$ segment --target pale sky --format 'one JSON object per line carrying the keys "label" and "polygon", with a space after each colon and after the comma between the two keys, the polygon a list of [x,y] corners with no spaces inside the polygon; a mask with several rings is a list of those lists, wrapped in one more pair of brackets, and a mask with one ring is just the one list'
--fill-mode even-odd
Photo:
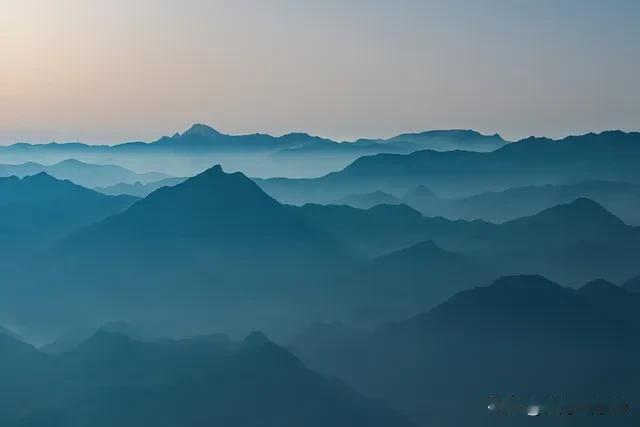
{"label": "pale sky", "polygon": [[79,141],[110,144],[134,140],[151,140],[183,130],[195,122],[207,123],[226,133],[285,133],[296,130],[337,139],[392,136],[401,132],[448,128],[470,128],[515,139],[530,135],[560,136],[608,129],[639,130],[640,121],[640,1],[632,0],[314,0],[0,0],[0,144],[19,142]]}

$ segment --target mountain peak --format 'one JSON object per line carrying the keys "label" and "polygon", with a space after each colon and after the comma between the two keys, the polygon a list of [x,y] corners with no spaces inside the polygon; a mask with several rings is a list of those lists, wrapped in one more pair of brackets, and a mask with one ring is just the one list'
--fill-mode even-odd
{"label": "mountain peak", "polygon": [[222,134],[210,126],[198,123],[193,125],[186,131],[181,136],[191,136],[210,137],[214,137]]}
{"label": "mountain peak", "polygon": [[587,283],[580,288],[578,292],[591,296],[602,296],[623,295],[627,295],[628,293],[625,289],[613,283],[603,279],[596,279]]}
{"label": "mountain peak", "polygon": [[59,180],[52,176],[46,172],[42,171],[32,175],[27,175],[22,178],[22,181],[27,182],[50,182],[67,181],[65,180]]}
{"label": "mountain peak", "polygon": [[408,192],[407,197],[433,198],[437,197],[430,188],[425,185],[419,185]]}
{"label": "mountain peak", "polygon": [[432,240],[427,240],[388,254],[383,255],[375,259],[375,263],[382,263],[386,265],[397,264],[417,263],[424,265],[427,263],[434,263],[450,262],[456,260],[462,260],[463,257],[456,253],[447,251],[439,246]]}
{"label": "mountain peak", "polygon": [[603,230],[607,232],[616,229],[623,229],[625,232],[627,227],[623,221],[596,202],[590,199],[584,197],[580,197],[571,202],[551,207],[531,216],[516,219],[504,224],[528,224],[530,228],[535,224],[547,227],[553,225],[565,227],[565,229],[586,229]]}
{"label": "mountain peak", "polygon": [[[234,206],[240,206],[244,208],[271,207],[280,206],[278,202],[271,198],[265,193],[250,179],[240,172],[225,173],[220,165],[216,165],[177,185],[170,187],[163,187],[150,194],[139,206],[150,205],[161,200],[178,206],[173,206],[172,211],[176,212],[180,206],[202,209],[206,209],[212,214],[220,214],[224,211],[228,211]],[[247,211],[246,215],[253,215],[256,213]]]}
{"label": "mountain peak", "polygon": [[61,161],[55,164],[55,165],[62,166],[87,166],[88,164],[79,160],[73,158],[69,158]]}
{"label": "mountain peak", "polygon": [[549,213],[553,212],[566,215],[573,217],[580,216],[593,220],[597,218],[604,221],[623,224],[621,220],[607,210],[601,205],[594,200],[584,197],[580,197],[569,203],[550,208],[543,212]]}
{"label": "mountain peak", "polygon": [[211,176],[226,175],[221,165],[217,164],[213,166],[194,176],[193,178],[201,176]]}

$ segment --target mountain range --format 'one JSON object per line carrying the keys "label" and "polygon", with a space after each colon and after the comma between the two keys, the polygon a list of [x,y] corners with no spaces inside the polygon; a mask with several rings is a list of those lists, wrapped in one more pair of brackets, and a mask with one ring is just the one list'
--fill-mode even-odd
{"label": "mountain range", "polygon": [[544,138],[527,138],[487,153],[464,151],[453,151],[441,152],[430,150],[417,151],[409,154],[380,154],[361,157],[342,170],[318,178],[298,179],[277,178],[256,180],[262,188],[273,197],[285,203],[302,204],[310,202],[319,203],[330,203],[352,194],[361,194],[381,191],[396,195],[402,195],[419,185],[424,185],[442,197],[465,197],[489,191],[502,191],[512,187],[549,184],[563,185],[589,181],[614,181],[640,184],[640,174],[635,166],[635,161],[640,155],[640,133],[632,132],[609,131],[596,134],[588,134],[556,140]]}
{"label": "mountain range", "polygon": [[3,378],[0,389],[3,404],[0,408],[0,424],[9,427],[40,426],[58,427],[79,426],[113,426],[132,427],[141,425],[194,427],[216,425],[247,427],[293,425],[326,426],[413,426],[405,417],[381,402],[367,399],[339,381],[323,377],[309,370],[293,355],[257,331],[238,343],[220,335],[202,336],[188,339],[141,342],[119,334],[99,331],[75,347],[59,355],[47,355],[15,339],[0,336],[0,374]]}
{"label": "mountain range", "polygon": [[[17,427],[230,425],[239,427],[292,425],[387,426],[529,425],[524,413],[542,413],[549,426],[594,425],[602,397],[618,410],[640,399],[636,361],[640,355],[639,230],[634,224],[640,184],[631,160],[637,151],[638,135],[613,132],[557,140],[535,139],[506,144],[500,138],[455,131],[404,136],[396,141],[357,141],[348,146],[306,135],[231,137],[199,124],[186,132],[149,144],[130,144],[125,148],[76,148],[116,162],[122,149],[139,170],[165,170],[167,163],[196,170],[214,157],[239,163],[292,161],[298,167],[324,156],[321,168],[340,158],[388,146],[401,153],[427,147],[423,152],[363,156],[344,169],[317,179],[252,179],[239,172],[227,173],[217,164],[187,179],[72,161],[46,167],[69,179],[54,178],[31,163],[8,167],[21,176],[0,177],[0,323],[12,328],[0,328],[0,424]],[[449,135],[486,152],[435,151]],[[606,419],[608,425],[628,425],[639,421],[635,412]],[[258,328],[290,349],[286,351],[261,333],[249,333]],[[77,184],[102,182],[98,192]],[[66,150],[55,146],[30,150]],[[574,418],[559,415],[576,411]]]}
{"label": "mountain range", "polygon": [[[172,187],[162,187],[118,214],[76,230],[38,253],[38,268],[15,272],[11,282],[17,285],[11,290],[5,290],[5,306],[23,307],[22,321],[39,323],[48,317],[47,327],[63,329],[82,318],[85,323],[101,324],[115,317],[133,321],[149,320],[158,312],[172,313],[183,320],[166,326],[196,328],[223,322],[235,331],[245,331],[264,317],[276,319],[276,323],[291,324],[290,319],[273,317],[274,312],[283,312],[295,317],[313,315],[306,306],[311,300],[316,309],[329,309],[337,296],[332,293],[329,279],[351,265],[354,258],[341,242],[307,221],[297,209],[282,205],[268,196],[252,181],[240,173],[226,174],[217,166]],[[43,308],[32,300],[64,299],[64,304]],[[136,309],[142,298],[145,302],[145,311]],[[99,194],[105,200],[114,197]],[[86,314],[86,307],[96,307]],[[241,311],[245,320],[238,320]]]}
{"label": "mountain range", "polygon": [[623,222],[594,201],[584,198],[579,198],[571,202],[546,209],[533,215],[498,224],[479,221],[450,220],[440,217],[424,217],[417,211],[405,205],[381,205],[365,210],[344,206],[308,204],[299,208],[307,220],[343,242],[353,251],[371,258],[403,249],[424,241],[431,240],[437,245],[450,251],[470,255],[480,260],[489,270],[507,274],[527,272],[544,274],[556,280],[576,286],[595,277],[603,277],[619,282],[635,275],[636,268],[633,261],[640,248],[638,229]]}
{"label": "mountain range", "polygon": [[137,182],[146,183],[156,181],[167,178],[167,175],[156,172],[152,172],[139,174],[120,166],[100,164],[89,164],[73,159],[67,159],[51,165],[46,165],[30,162],[22,164],[4,164],[0,165],[0,176],[4,177],[13,176],[21,177],[38,174],[43,172],[56,178],[64,180],[69,180],[75,183],[89,188],[94,187],[113,185],[120,183],[128,183],[132,184]]}
{"label": "mountain range", "polygon": [[[320,333],[320,348],[313,346],[313,335],[304,337],[305,347],[314,351],[297,350],[304,361],[328,375],[334,375],[363,390],[386,399],[420,425],[529,425],[525,413],[529,405],[539,405],[546,412],[545,425],[598,425],[603,420],[592,417],[594,401],[608,406],[612,397],[616,405],[608,407],[607,425],[632,425],[638,414],[622,416],[624,402],[638,401],[638,376],[636,360],[640,350],[640,334],[636,326],[625,322],[618,313],[609,311],[614,306],[609,299],[589,298],[592,292],[614,294],[609,285],[590,284],[579,290],[563,287],[540,276],[519,276],[503,277],[488,285],[463,291],[429,311],[406,320],[387,324],[368,334],[353,334],[349,340],[342,336],[333,342]],[[490,413],[506,400],[518,402],[510,416]],[[567,418],[569,410],[574,410],[576,419]]]}
{"label": "mountain range", "polygon": [[[344,167],[362,155],[381,153],[406,153],[423,149],[448,150],[460,149],[476,151],[489,151],[507,144],[499,135],[483,135],[473,130],[441,130],[399,135],[388,139],[360,140],[353,142],[339,142],[303,133],[291,133],[281,136],[273,136],[265,134],[234,135],[224,134],[204,124],[195,124],[184,132],[162,137],[152,142],[131,142],[114,145],[91,145],[79,143],[19,144],[0,146],[0,156],[14,163],[33,161],[52,163],[71,158],[94,163],[113,163],[136,170],[162,170],[174,176],[190,176],[200,172],[214,163],[219,163],[229,170],[240,170],[252,176],[318,176]],[[115,184],[99,184],[93,186],[106,186]]]}
{"label": "mountain range", "polygon": [[95,190],[108,195],[130,195],[138,197],[145,197],[160,188],[167,186],[173,186],[185,181],[188,178],[175,177],[144,183],[138,181],[132,184],[130,183],[119,183],[114,185],[103,187],[96,187]]}
{"label": "mountain range", "polygon": [[374,192],[363,194],[353,194],[329,203],[332,204],[342,204],[364,209],[383,204],[405,204],[428,216],[442,216],[450,219],[481,220],[499,223],[534,214],[549,207],[567,203],[582,197],[594,200],[629,224],[636,225],[640,224],[638,209],[640,205],[640,185],[606,181],[595,182],[582,182],[574,184],[514,187],[503,191],[481,193],[467,197],[449,198],[440,197],[424,185],[420,185],[403,194],[395,195],[378,190]]}
{"label": "mountain range", "polygon": [[[454,294],[471,281],[488,281],[500,274],[539,273],[575,287],[597,276],[620,282],[638,274],[635,260],[640,250],[639,232],[593,201],[583,198],[525,217],[499,224],[426,217],[406,205],[383,205],[365,209],[337,206],[307,205],[300,207],[284,205],[271,198],[242,173],[227,174],[218,166],[176,185],[160,188],[142,200],[103,195],[44,175],[5,179],[18,183],[44,180],[50,188],[70,187],[77,196],[52,198],[50,211],[27,204],[23,214],[14,214],[12,234],[32,250],[23,255],[37,258],[37,268],[26,268],[16,262],[5,275],[8,286],[3,292],[3,306],[33,328],[48,328],[54,335],[83,320],[87,324],[102,324],[116,318],[143,324],[162,312],[182,319],[165,326],[174,332],[200,330],[212,324],[224,324],[241,334],[257,323],[283,334],[297,322],[323,319],[328,314],[370,325],[423,310]],[[51,229],[21,230],[19,220],[24,219],[32,228],[35,214],[44,214]],[[100,206],[89,212],[89,198],[115,204],[111,212]],[[68,223],[51,221],[53,208],[72,211],[62,216]],[[34,300],[64,300],[60,306],[35,304]],[[143,299],[147,308],[143,311],[135,309]]]}
{"label": "mountain range", "polygon": [[75,184],[67,180],[59,180],[42,172],[20,178],[13,176],[0,178],[0,255],[12,259],[26,251],[31,254],[71,232],[125,210],[138,199],[131,196],[107,196]]}

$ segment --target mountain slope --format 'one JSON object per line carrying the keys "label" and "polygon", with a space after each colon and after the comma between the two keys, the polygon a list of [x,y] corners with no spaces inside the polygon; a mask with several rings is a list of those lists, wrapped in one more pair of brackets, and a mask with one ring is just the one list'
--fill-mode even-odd
{"label": "mountain slope", "polygon": [[[430,311],[405,321],[387,325],[366,337],[356,337],[347,345],[318,353],[320,358],[308,353],[302,358],[323,371],[341,378],[363,390],[369,390],[386,398],[422,425],[466,425],[473,420],[475,425],[489,425],[498,421],[486,409],[493,396],[513,396],[524,405],[539,403],[560,410],[562,405],[594,399],[614,390],[630,400],[637,398],[638,381],[636,359],[640,351],[640,335],[638,329],[603,312],[577,291],[562,287],[539,276],[512,276],[499,279],[489,286],[463,291]],[[522,418],[508,417],[505,425],[518,425]],[[562,423],[563,419],[549,418],[549,422]]]}
{"label": "mountain slope", "polygon": [[23,250],[33,251],[73,231],[126,209],[138,199],[130,196],[107,196],[66,181],[60,181],[44,173],[18,178],[14,176],[0,179],[0,240],[3,244],[0,253],[8,255],[15,255]]}
{"label": "mountain slope", "polygon": [[432,241],[424,241],[407,248],[375,258],[358,280],[364,283],[367,290],[361,300],[362,305],[366,302],[374,307],[379,307],[383,304],[397,304],[398,309],[394,318],[401,318],[408,313],[420,312],[437,304],[459,291],[468,287],[469,283],[481,283],[488,282],[496,276],[491,267],[470,256],[445,250]]}
{"label": "mountain slope", "polygon": [[638,229],[627,225],[596,202],[582,197],[569,203],[556,206],[530,216],[499,224],[493,224],[480,221],[454,221],[439,217],[433,218],[422,216],[419,212],[404,205],[390,206],[378,206],[368,210],[361,210],[344,206],[305,205],[299,209],[307,220],[349,245],[353,250],[372,257],[399,250],[426,240],[430,240],[453,251],[478,257],[490,270],[506,274],[529,273],[541,273],[560,281],[577,286],[594,277],[605,277],[612,280],[622,280],[637,273],[634,259],[640,255],[640,235]]}
{"label": "mountain slope", "polygon": [[598,307],[612,317],[623,321],[640,329],[640,295],[634,293],[624,288],[602,279],[597,279],[587,283],[577,290],[578,292],[590,301],[594,305]]}
{"label": "mountain slope", "polygon": [[[131,322],[144,324],[158,310],[167,321],[171,314],[182,320],[165,325],[169,328],[198,327],[203,323],[223,322],[236,332],[241,332],[266,316],[285,326],[292,323],[282,317],[316,315],[305,308],[311,304],[319,310],[328,310],[336,297],[331,278],[352,262],[352,257],[342,244],[325,232],[307,222],[297,210],[280,204],[261,191],[257,185],[240,173],[225,174],[220,167],[214,167],[178,185],[160,188],[125,211],[76,232],[61,241],[41,256],[38,270],[22,272],[16,283],[28,282],[20,291],[8,296],[19,307],[29,311],[33,315],[22,314],[26,322],[41,322],[48,318],[47,326],[66,330],[85,314],[85,307],[98,306],[84,323],[101,324],[115,318],[125,318]],[[64,298],[64,307],[47,306],[44,311],[32,300],[41,298]],[[138,303],[144,297],[146,310],[139,310]]]}
{"label": "mountain slope", "polygon": [[3,398],[24,385],[38,386],[25,391],[27,398],[20,407],[0,408],[0,421],[3,426],[137,426],[141,425],[168,426],[188,425],[194,427],[216,425],[251,427],[290,425],[334,426],[412,426],[404,417],[381,402],[366,399],[338,381],[327,379],[307,369],[298,359],[259,333],[253,333],[242,342],[216,339],[191,339],[145,343],[116,334],[98,332],[76,348],[59,356],[40,355],[39,359],[14,366],[15,384],[0,384]]}

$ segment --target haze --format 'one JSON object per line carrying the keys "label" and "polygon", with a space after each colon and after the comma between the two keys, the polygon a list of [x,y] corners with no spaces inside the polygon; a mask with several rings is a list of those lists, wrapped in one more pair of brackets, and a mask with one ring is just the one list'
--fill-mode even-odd
{"label": "haze", "polygon": [[19,142],[79,141],[110,144],[131,140],[150,140],[185,129],[193,122],[205,122],[229,133],[306,131],[335,139],[390,136],[402,132],[439,128],[472,128],[487,133],[499,132],[510,140],[533,134],[556,137],[606,129],[636,130],[640,109],[640,60],[638,56],[640,5],[634,1],[601,2],[588,0],[544,1],[349,1],[184,1],[150,0],[128,1],[66,0],[62,1],[2,0],[0,17],[0,144]]}

